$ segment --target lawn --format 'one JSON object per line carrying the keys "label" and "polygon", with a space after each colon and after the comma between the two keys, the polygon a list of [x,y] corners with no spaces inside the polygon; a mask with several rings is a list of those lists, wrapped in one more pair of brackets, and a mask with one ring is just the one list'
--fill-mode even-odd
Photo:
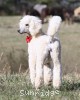
{"label": "lawn", "polygon": [[[51,87],[46,87],[42,86],[42,88],[38,91],[37,91],[31,86],[29,78],[28,70],[28,64],[27,57],[28,59],[27,48],[27,44],[25,40],[26,36],[27,35],[21,35],[17,32],[18,28],[18,23],[21,18],[20,16],[9,16],[5,17],[0,17],[0,100],[79,100],[80,96],[80,25],[79,23],[75,23],[71,25],[65,25],[63,21],[59,34],[59,36],[61,41],[62,49],[62,62],[63,80],[61,90],[56,90]],[[44,24],[43,27],[43,31],[46,32],[47,26],[47,24]]]}

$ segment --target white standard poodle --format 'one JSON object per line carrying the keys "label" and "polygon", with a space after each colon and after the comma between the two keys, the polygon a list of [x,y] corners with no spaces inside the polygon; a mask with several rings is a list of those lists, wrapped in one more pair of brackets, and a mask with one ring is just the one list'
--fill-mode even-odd
{"label": "white standard poodle", "polygon": [[46,34],[45,35],[42,31],[42,24],[41,20],[37,17],[32,16],[28,15],[27,15],[25,16],[21,19],[19,24],[19,28],[18,32],[21,34],[26,33],[27,35],[26,41],[28,42],[28,49],[29,59],[29,63],[30,77],[32,85],[35,86],[36,89],[40,88],[40,86],[41,86],[43,82],[45,86],[46,85],[51,85],[49,84],[53,83],[53,87],[57,89],[59,89],[61,85],[62,77],[61,72],[62,74],[61,69],[61,49],[60,40],[56,37],[56,33],[57,35],[62,19],[61,21],[61,17],[57,16],[53,16],[50,20],[49,22],[49,26]]}

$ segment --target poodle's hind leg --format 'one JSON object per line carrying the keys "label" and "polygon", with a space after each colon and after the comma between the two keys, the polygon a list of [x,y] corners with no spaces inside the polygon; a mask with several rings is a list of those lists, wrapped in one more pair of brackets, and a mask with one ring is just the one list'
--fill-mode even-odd
{"label": "poodle's hind leg", "polygon": [[44,64],[44,85],[46,86],[51,85],[52,79],[52,66],[50,64],[46,64],[45,66]]}
{"label": "poodle's hind leg", "polygon": [[53,61],[54,66],[53,71],[53,87],[57,89],[59,89],[61,85],[62,79],[62,74],[61,70],[62,72],[61,63],[61,49],[60,42],[59,41],[55,41],[52,45],[52,48],[51,57]]}

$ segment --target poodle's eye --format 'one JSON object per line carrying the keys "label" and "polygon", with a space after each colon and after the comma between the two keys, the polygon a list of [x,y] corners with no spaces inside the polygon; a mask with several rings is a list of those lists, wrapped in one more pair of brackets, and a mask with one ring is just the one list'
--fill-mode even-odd
{"label": "poodle's eye", "polygon": [[26,26],[29,26],[29,24],[26,24]]}

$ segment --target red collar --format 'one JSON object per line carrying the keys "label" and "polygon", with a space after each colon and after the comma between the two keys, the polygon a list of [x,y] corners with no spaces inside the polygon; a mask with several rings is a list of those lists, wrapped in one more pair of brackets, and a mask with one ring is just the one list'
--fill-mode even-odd
{"label": "red collar", "polygon": [[26,42],[29,43],[31,41],[32,37],[33,36],[27,36],[26,38]]}

